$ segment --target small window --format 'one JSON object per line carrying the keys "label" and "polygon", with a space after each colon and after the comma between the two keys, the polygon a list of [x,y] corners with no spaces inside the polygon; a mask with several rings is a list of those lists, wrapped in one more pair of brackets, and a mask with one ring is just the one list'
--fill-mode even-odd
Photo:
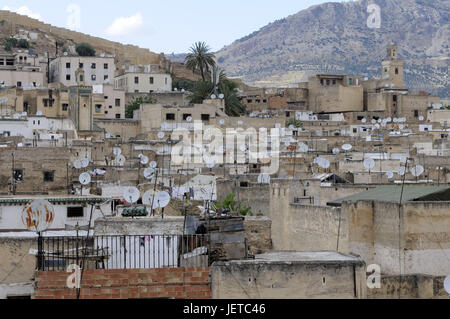
{"label": "small window", "polygon": [[115,118],[116,116],[116,119],[120,119],[121,118],[121,114],[116,114]]}
{"label": "small window", "polygon": [[83,69],[84,65],[83,63],[79,63],[79,68],[82,69]]}
{"label": "small window", "polygon": [[168,79],[166,77],[165,79],[165,83],[167,86],[168,83]]}
{"label": "small window", "polygon": [[139,77],[135,77],[134,79],[134,83],[137,84],[139,84]]}
{"label": "small window", "polygon": [[352,86],[353,84],[353,79],[351,78],[349,78],[349,85]]}
{"label": "small window", "polygon": [[91,65],[91,69],[96,69],[96,63],[92,63]]}
{"label": "small window", "polygon": [[67,74],[66,76],[66,80],[69,81],[71,80],[71,78],[70,74]]}
{"label": "small window", "polygon": [[399,74],[399,70],[397,67],[395,70],[395,74],[398,75]]}
{"label": "small window", "polygon": [[84,211],[83,207],[67,207],[67,218],[80,218],[84,217]]}
{"label": "small window", "polygon": [[91,77],[92,81],[96,81],[96,75],[92,75]]}
{"label": "small window", "polygon": [[247,182],[240,182],[240,187],[243,188],[248,188],[249,187],[249,183]]}
{"label": "small window", "polygon": [[54,171],[44,171],[43,174],[43,181],[46,182],[54,182]]}
{"label": "small window", "polygon": [[19,169],[15,169],[13,172],[14,180],[19,182],[23,181],[23,170]]}
{"label": "small window", "polygon": [[109,67],[107,63],[104,64],[104,69],[108,69]]}
{"label": "small window", "polygon": [[17,83],[17,87],[21,87],[22,86],[22,82],[18,81]]}
{"label": "small window", "polygon": [[67,111],[68,109],[68,104],[62,104],[62,109],[63,111]]}
{"label": "small window", "polygon": [[115,105],[116,107],[120,107],[121,103],[121,100],[119,99],[115,99]]}
{"label": "small window", "polygon": [[418,110],[414,110],[414,117],[417,118],[419,117],[419,111]]}
{"label": "small window", "polygon": [[109,76],[108,75],[104,75],[104,80],[108,80],[109,78]]}
{"label": "small window", "polygon": [[393,102],[397,102],[397,95],[393,95]]}
{"label": "small window", "polygon": [[113,108],[112,105],[109,105],[109,109],[112,109]]}
{"label": "small window", "polygon": [[174,121],[175,119],[175,114],[171,113],[167,113],[169,114],[166,114],[166,120],[170,121]]}
{"label": "small window", "polygon": [[252,101],[253,100],[249,99],[248,98],[247,103],[252,103]]}
{"label": "small window", "polygon": [[291,116],[291,112],[287,111],[286,113],[286,117],[290,117]]}
{"label": "small window", "polygon": [[84,79],[83,75],[80,75],[80,82],[83,82],[84,80]]}
{"label": "small window", "polygon": [[66,63],[66,68],[69,69],[71,68],[71,64],[70,63]]}
{"label": "small window", "polygon": [[210,119],[210,115],[208,114],[202,114],[201,116],[201,120],[204,121],[209,121]]}
{"label": "small window", "polygon": [[154,84],[154,77],[150,77],[150,84]]}
{"label": "small window", "polygon": [[328,78],[326,81],[326,85],[329,86],[330,85],[330,81]]}
{"label": "small window", "polygon": [[96,103],[95,108],[96,113],[101,113],[102,105],[101,104],[97,104]]}

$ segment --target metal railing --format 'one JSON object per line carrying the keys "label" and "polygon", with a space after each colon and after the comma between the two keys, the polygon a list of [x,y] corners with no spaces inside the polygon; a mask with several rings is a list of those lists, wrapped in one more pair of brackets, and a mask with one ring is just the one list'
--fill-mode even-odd
{"label": "metal railing", "polygon": [[68,265],[75,264],[80,266],[84,265],[83,269],[139,269],[193,267],[209,267],[208,235],[118,235],[114,236],[70,237],[42,237],[42,251],[37,254],[39,271],[65,271]]}

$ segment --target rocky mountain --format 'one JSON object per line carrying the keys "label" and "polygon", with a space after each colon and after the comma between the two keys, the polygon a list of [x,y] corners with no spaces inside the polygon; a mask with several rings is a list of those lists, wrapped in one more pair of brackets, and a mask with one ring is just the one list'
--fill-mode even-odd
{"label": "rocky mountain", "polygon": [[[380,63],[386,53],[385,47],[394,40],[399,47],[399,56],[405,60],[405,75],[406,85],[409,89],[417,91],[426,91],[445,97],[450,97],[450,90],[448,82],[450,29],[449,20],[450,0],[360,0],[351,2],[329,3],[313,6],[298,13],[274,22],[249,35],[234,42],[217,53],[218,62],[230,76],[240,77],[248,83],[272,85],[281,82],[289,83],[306,80],[308,75],[321,72],[358,74],[373,77],[379,77],[381,72]],[[381,19],[380,28],[369,28],[368,20],[372,13],[368,8],[371,3],[379,6]]]}

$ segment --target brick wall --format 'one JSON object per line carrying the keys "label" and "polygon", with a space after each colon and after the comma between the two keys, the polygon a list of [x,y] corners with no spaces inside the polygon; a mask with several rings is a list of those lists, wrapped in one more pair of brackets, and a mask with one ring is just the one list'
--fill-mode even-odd
{"label": "brick wall", "polygon": [[[81,295],[81,299],[136,299],[159,298],[192,299],[211,299],[210,272],[210,268],[168,268],[166,269],[142,269],[120,270],[88,270],[84,272],[82,284]],[[76,289],[71,289],[67,288],[66,281],[70,273],[62,272],[38,272],[36,278],[35,299],[76,299]]]}

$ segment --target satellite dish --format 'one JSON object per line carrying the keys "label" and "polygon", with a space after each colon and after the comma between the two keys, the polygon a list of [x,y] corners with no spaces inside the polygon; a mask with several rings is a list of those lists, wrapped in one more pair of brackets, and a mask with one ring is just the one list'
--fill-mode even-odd
{"label": "satellite dish", "polygon": [[330,163],[327,159],[319,157],[315,159],[315,163],[320,167],[326,169],[328,169],[330,167]]}
{"label": "satellite dish", "polygon": [[119,166],[123,166],[124,165],[126,160],[124,156],[122,155],[120,155],[116,157],[116,160]]}
{"label": "satellite dish", "polygon": [[157,192],[153,200],[153,204],[152,209],[160,208],[164,208],[165,207],[169,204],[171,199],[169,193],[165,192]]}
{"label": "satellite dish", "polygon": [[399,121],[398,118],[393,118],[393,122],[396,123],[400,122]]}
{"label": "satellite dish", "polygon": [[382,119],[378,119],[377,123],[378,121],[378,123],[382,123]]}
{"label": "satellite dish", "polygon": [[135,203],[139,200],[140,194],[140,190],[135,187],[129,187],[124,190],[123,196],[126,201],[131,204]]}
{"label": "satellite dish", "polygon": [[152,204],[153,195],[157,193],[153,190],[148,190],[150,191],[145,192],[142,198],[142,203],[147,206],[151,206]]}
{"label": "satellite dish", "polygon": [[411,170],[411,172],[414,177],[418,177],[422,175],[424,172],[424,167],[420,165],[418,165],[414,166]]}
{"label": "satellite dish", "polygon": [[140,159],[140,163],[143,165],[147,165],[149,162],[149,158],[147,156],[143,155]]}
{"label": "satellite dish", "polygon": [[445,280],[444,281],[444,288],[447,293],[450,294],[450,276],[447,276]]}
{"label": "satellite dish", "polygon": [[81,169],[82,167],[82,165],[81,160],[76,160],[74,163],[74,167],[77,169]]}
{"label": "satellite dish", "polygon": [[296,129],[295,128],[295,126],[293,125],[289,125],[289,129],[292,130]]}
{"label": "satellite dish", "polygon": [[344,144],[343,146],[342,144],[342,148],[344,151],[348,151],[352,150],[353,146],[350,144]]}
{"label": "satellite dish", "polygon": [[146,168],[144,171],[144,177],[147,179],[152,179],[154,175],[155,171],[153,168]]}
{"label": "satellite dish", "polygon": [[374,124],[376,124],[378,122],[374,119],[372,119],[371,123]]}
{"label": "satellite dish", "polygon": [[190,116],[186,118],[186,121],[190,123],[191,122],[193,121],[193,118]]}
{"label": "satellite dish", "polygon": [[299,141],[298,145],[300,152],[306,153],[310,150],[309,149],[308,145],[304,144],[306,143],[300,142]]}
{"label": "satellite dish", "polygon": [[86,185],[90,184],[91,180],[91,175],[88,173],[87,172],[80,174],[79,179],[79,180],[82,185]]}
{"label": "satellite dish", "polygon": [[338,155],[340,152],[339,148],[334,148],[332,151],[333,154]]}
{"label": "satellite dish", "polygon": [[159,132],[157,135],[157,136],[159,139],[163,139],[165,137],[165,133],[163,132]]}
{"label": "satellite dish", "polygon": [[360,121],[363,123],[367,123],[367,119],[365,118],[364,118]]}
{"label": "satellite dish", "polygon": [[157,162],[153,161],[150,163],[150,168],[155,169],[157,166]]}
{"label": "satellite dish", "polygon": [[386,120],[387,124],[388,123],[392,122],[392,118],[390,117],[389,116]]}
{"label": "satellite dish", "polygon": [[211,100],[212,98],[213,100],[217,98],[218,97],[214,94],[212,94],[211,96]]}
{"label": "satellite dish", "polygon": [[206,163],[206,167],[210,169],[212,169],[216,166],[216,162],[215,161],[211,161],[211,162]]}
{"label": "satellite dish", "polygon": [[219,99],[224,99],[225,95],[224,97],[224,94],[219,94]]}
{"label": "satellite dish", "polygon": [[422,116],[420,116],[419,119],[419,121],[424,121],[424,117]]}
{"label": "satellite dish", "polygon": [[82,168],[85,168],[89,166],[89,160],[86,158],[85,158],[81,160],[81,164]]}
{"label": "satellite dish", "polygon": [[113,148],[113,153],[116,157],[122,154],[122,150],[119,148]]}
{"label": "satellite dish", "polygon": [[392,172],[387,172],[386,174],[388,179],[392,179],[394,177],[394,173]]}
{"label": "satellite dish", "polygon": [[266,173],[263,173],[258,176],[258,183],[261,184],[270,184],[271,179],[270,175]]}
{"label": "satellite dish", "polygon": [[378,124],[375,124],[375,128],[378,129],[380,129],[381,125],[380,127],[380,124],[376,123]]}
{"label": "satellite dish", "polygon": [[225,123],[225,120],[221,119],[219,122],[219,123],[222,127]]}
{"label": "satellite dish", "polygon": [[404,129],[404,125],[402,124],[400,124],[399,127],[400,130],[403,130]]}
{"label": "satellite dish", "polygon": [[22,213],[22,221],[26,228],[30,231],[42,232],[49,228],[53,221],[55,215],[53,207],[48,201],[38,199],[30,202],[23,208]]}
{"label": "satellite dish", "polygon": [[365,159],[363,164],[367,171],[368,170],[372,170],[375,166],[375,161],[373,159],[369,158],[367,159]]}
{"label": "satellite dish", "polygon": [[400,176],[404,176],[406,174],[406,170],[405,167],[400,167],[398,171],[398,173]]}

